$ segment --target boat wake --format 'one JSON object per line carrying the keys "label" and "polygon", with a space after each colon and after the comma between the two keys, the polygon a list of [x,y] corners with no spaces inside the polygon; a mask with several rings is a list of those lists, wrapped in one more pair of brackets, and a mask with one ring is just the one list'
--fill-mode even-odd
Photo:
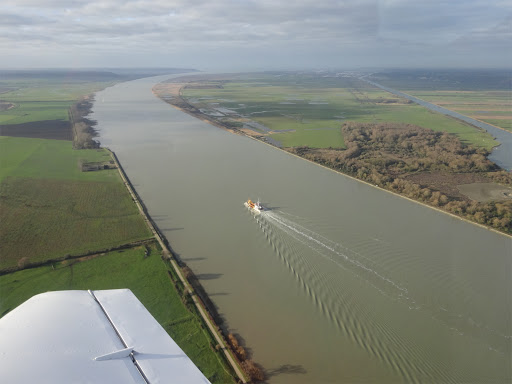
{"label": "boat wake", "polygon": [[[458,373],[452,372],[451,376],[445,375],[449,368],[439,361],[430,366],[426,363],[430,359],[393,325],[385,319],[376,317],[372,307],[376,305],[384,307],[396,302],[401,311],[409,312],[414,319],[430,318],[442,324],[458,337],[470,337],[474,339],[489,340],[489,334],[495,331],[472,320],[468,326],[467,316],[450,310],[450,306],[440,301],[435,303],[425,298],[417,300],[406,282],[397,277],[401,273],[396,269],[409,258],[407,254],[397,255],[397,250],[379,239],[369,238],[363,239],[357,248],[333,241],[303,225],[307,220],[277,210],[266,210],[254,216],[270,244],[282,262],[294,276],[300,288],[332,325],[361,347],[398,371],[407,382],[415,382],[419,378],[451,382]],[[510,339],[508,335],[494,334],[496,341],[491,347],[500,355],[506,353],[502,346]],[[384,296],[387,300],[378,300],[374,293]]]}
{"label": "boat wake", "polygon": [[[367,303],[359,299],[362,289],[374,290],[392,300],[408,300],[408,291],[404,284],[392,279],[379,269],[377,264],[368,257],[352,250],[342,244],[334,242],[319,234],[297,223],[301,219],[294,216],[292,220],[286,217],[284,212],[274,210],[265,212],[255,217],[263,232],[281,260],[294,276],[307,297],[311,299],[316,308],[323,314],[336,329],[362,348],[380,360],[384,360],[408,382],[415,382],[417,377],[429,377],[429,370],[410,362],[410,358],[418,353],[406,341],[383,322],[374,321]],[[422,361],[420,355],[415,360]]]}
{"label": "boat wake", "polygon": [[384,295],[398,299],[403,299],[407,298],[408,290],[403,283],[395,281],[381,272],[377,270],[378,266],[376,262],[362,254],[350,249],[342,244],[332,241],[321,235],[302,226],[295,222],[284,217],[276,211],[268,211],[262,216],[262,220],[266,220],[274,226],[300,243],[312,250],[321,257],[331,262],[338,267],[351,272],[359,278],[365,281]]}

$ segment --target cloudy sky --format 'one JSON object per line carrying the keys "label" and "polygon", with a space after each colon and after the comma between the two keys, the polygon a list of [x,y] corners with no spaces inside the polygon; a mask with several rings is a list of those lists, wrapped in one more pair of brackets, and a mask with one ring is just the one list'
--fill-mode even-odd
{"label": "cloudy sky", "polygon": [[512,0],[372,0],[330,1],[322,0],[69,0],[0,0],[0,48],[2,68],[57,67],[128,67],[132,66],[191,67],[203,70],[238,70],[324,68],[388,67],[512,67]]}

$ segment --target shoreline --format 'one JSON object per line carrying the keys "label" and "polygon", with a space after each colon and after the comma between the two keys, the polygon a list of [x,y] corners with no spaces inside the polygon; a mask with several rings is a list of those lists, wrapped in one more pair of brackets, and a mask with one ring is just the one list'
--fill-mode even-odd
{"label": "shoreline", "polygon": [[[512,234],[500,231],[493,228],[476,222],[434,206],[429,205],[425,203],[397,193],[363,180],[357,178],[353,176],[314,161],[290,152],[282,148],[278,147],[256,137],[247,134],[236,128],[229,128],[216,121],[212,121],[202,114],[191,111],[176,105],[169,101],[162,98],[152,89],[152,93],[162,101],[183,112],[195,118],[231,133],[247,137],[251,139],[267,145],[273,148],[284,152],[288,154],[324,168],[331,171],[380,190],[421,205],[460,220],[480,227],[512,239]],[[179,91],[179,97],[183,103],[189,104],[181,97],[182,86]]]}
{"label": "shoreline", "polygon": [[97,124],[97,120],[89,119],[88,117],[93,111],[92,109],[96,100],[96,93],[121,83],[122,82],[115,82],[106,85],[102,88],[81,97],[72,105],[68,109],[69,122],[71,126],[72,138],[72,144],[74,149],[101,148],[101,143],[93,138],[98,137],[98,131],[94,128]]}
{"label": "shoreline", "polygon": [[73,148],[75,149],[100,148],[100,143],[92,138],[98,135],[96,130],[94,127],[97,123],[93,120],[87,118],[92,112],[92,108],[95,101],[96,92],[85,95],[78,100],[68,109],[69,120],[71,127]]}
{"label": "shoreline", "polygon": [[[251,383],[250,375],[242,367],[242,362],[237,357],[228,340],[225,330],[218,323],[219,316],[212,304],[210,299],[202,286],[196,286],[191,282],[189,277],[185,277],[184,268],[187,268],[193,279],[198,280],[188,266],[181,261],[172,248],[165,236],[160,230],[150,215],[143,201],[133,186],[129,178],[116,155],[110,148],[102,146],[100,141],[92,139],[98,135],[98,131],[93,127],[97,125],[96,120],[86,118],[93,112],[92,109],[95,103],[96,91],[85,96],[77,101],[72,107],[84,102],[86,107],[81,112],[80,116],[81,122],[86,124],[88,129],[89,139],[96,145],[95,148],[104,149],[109,153],[129,194],[137,206],[140,214],[153,235],[153,239],[158,243],[162,250],[161,259],[168,261],[179,280],[183,284],[184,290],[190,297],[196,309],[202,320],[224,354],[225,361],[231,368],[237,383]],[[75,137],[75,126],[73,123],[71,128]],[[119,83],[109,85],[101,90],[114,86]],[[70,119],[73,115],[71,109],[69,111]]]}
{"label": "shoreline", "polygon": [[207,325],[208,329],[222,350],[227,361],[232,368],[239,380],[243,383],[249,383],[244,372],[224,336],[220,331],[220,326],[214,320],[212,316],[194,288],[185,277],[181,268],[178,263],[179,261],[164,235],[160,231],[149,214],[142,200],[134,188],[118,159],[114,151],[107,147],[101,147],[109,152],[114,161],[122,180],[130,195],[134,201],[141,215],[158,243],[162,249],[162,259],[168,260],[177,276],[192,300],[204,323]]}

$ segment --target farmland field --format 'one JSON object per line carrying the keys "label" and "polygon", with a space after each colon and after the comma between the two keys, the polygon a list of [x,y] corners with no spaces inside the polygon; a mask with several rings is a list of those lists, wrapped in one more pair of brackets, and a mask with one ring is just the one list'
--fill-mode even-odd
{"label": "farmland field", "polygon": [[65,71],[42,71],[38,72],[24,71],[0,71],[0,89],[4,91],[0,96],[0,136],[41,138],[46,139],[72,140],[73,136],[69,119],[69,108],[81,99],[118,81],[123,77],[110,73],[94,73],[83,72],[77,73],[75,77]]}
{"label": "farmland field", "polygon": [[507,130],[512,131],[512,77],[509,70],[441,70],[434,71],[429,70],[402,70],[398,71],[379,72],[372,74],[370,78],[380,84],[397,89],[429,102]]}
{"label": "farmland field", "polygon": [[69,260],[54,264],[20,271],[0,276],[0,317],[34,295],[47,291],[64,290],[92,290],[130,288],[137,297],[212,383],[228,383],[233,381],[225,371],[225,367],[210,349],[210,336],[201,328],[199,320],[195,313],[188,310],[183,304],[180,296],[173,286],[168,274],[169,267],[160,259],[159,252],[155,247],[151,247],[150,257],[144,257],[144,248],[140,247],[120,252],[113,252],[87,260]]}
{"label": "farmland field", "polygon": [[18,263],[37,262],[64,256],[68,254],[79,254],[99,249],[104,249],[142,239],[150,238],[151,234],[126,190],[116,169],[91,172],[82,172],[79,167],[79,161],[84,160],[96,162],[110,160],[107,150],[89,150],[73,151],[69,142],[62,141],[3,137],[0,140],[0,209],[2,213],[0,224],[0,269],[15,267]]}
{"label": "farmland field", "polygon": [[70,143],[53,140],[25,138],[0,137],[0,182],[7,176],[38,178],[45,178],[90,181],[113,181],[120,180],[117,170],[107,170],[100,172],[81,172],[77,164],[82,160],[97,162],[110,160],[110,154],[105,150],[73,150]]}
{"label": "farmland field", "polygon": [[259,134],[274,144],[284,147],[308,146],[314,148],[345,148],[344,141],[340,128],[344,122],[351,121],[373,123],[391,122],[412,124],[437,131],[449,132],[458,136],[463,142],[490,149],[497,144],[490,135],[464,123],[448,117],[431,112],[420,106],[376,88],[355,78],[347,77],[328,77],[293,74],[268,75],[239,75],[219,81],[206,80],[198,84],[190,83],[182,89],[181,96],[207,116],[221,123],[241,128],[247,133]]}
{"label": "farmland field", "polygon": [[[219,352],[212,351],[212,338],[204,329],[195,307],[188,305],[180,289],[173,286],[169,275],[174,273],[166,262],[162,261],[152,234],[125,187],[108,151],[104,149],[90,149],[74,150],[71,140],[71,131],[68,114],[69,107],[87,95],[121,79],[118,75],[101,73],[82,73],[67,77],[61,72],[28,74],[11,71],[12,79],[0,77],[0,153],[0,269],[0,317],[34,295],[51,290],[130,288],[145,306],[212,383],[233,383],[229,368]],[[100,165],[84,167],[95,171],[82,172],[84,162]],[[150,256],[146,256],[141,240],[150,248]],[[125,250],[105,252],[121,245],[126,246]]]}
{"label": "farmland field", "polygon": [[16,83],[25,87],[1,94],[1,100],[14,104],[13,108],[4,111],[0,111],[0,124],[7,125],[21,124],[31,122],[53,120],[59,120],[68,121],[68,109],[73,104],[82,96],[99,90],[111,84],[111,82],[103,83],[56,84],[52,83],[47,84],[43,83],[37,86],[21,83]]}
{"label": "farmland field", "polygon": [[421,99],[443,107],[507,130],[512,131],[512,91],[421,91],[413,90],[407,92]]}

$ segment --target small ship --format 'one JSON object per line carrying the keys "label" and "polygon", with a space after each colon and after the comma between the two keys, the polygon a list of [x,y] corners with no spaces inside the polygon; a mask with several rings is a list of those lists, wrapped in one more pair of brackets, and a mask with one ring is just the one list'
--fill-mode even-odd
{"label": "small ship", "polygon": [[259,200],[255,203],[249,199],[245,202],[244,201],[244,206],[248,208],[251,211],[255,213],[260,213],[265,210],[263,206],[261,204]]}

